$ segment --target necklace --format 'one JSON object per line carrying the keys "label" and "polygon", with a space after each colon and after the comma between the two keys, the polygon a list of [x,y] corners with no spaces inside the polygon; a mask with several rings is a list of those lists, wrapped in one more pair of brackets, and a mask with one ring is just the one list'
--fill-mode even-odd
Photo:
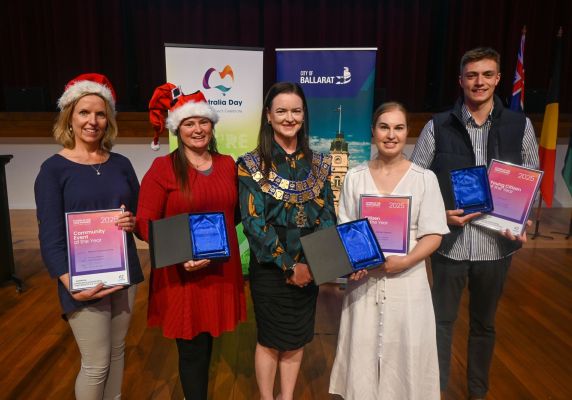
{"label": "necklace", "polygon": [[102,163],[98,164],[97,168],[92,164],[90,164],[90,167],[95,171],[98,176],[101,175],[100,168],[101,170]]}
{"label": "necklace", "polygon": [[[95,171],[96,175],[99,176],[102,174],[101,169],[108,158],[108,153],[102,150],[93,152],[89,152],[85,154],[81,151],[76,151],[67,149],[63,149],[59,154],[65,158],[70,160],[76,163],[88,166]],[[97,160],[99,160],[99,164],[91,163]]]}
{"label": "necklace", "polygon": [[211,162],[212,158],[210,156],[205,160],[204,160],[200,163],[196,163],[190,160],[189,161],[194,168],[198,170],[200,170],[200,166],[201,167]]}

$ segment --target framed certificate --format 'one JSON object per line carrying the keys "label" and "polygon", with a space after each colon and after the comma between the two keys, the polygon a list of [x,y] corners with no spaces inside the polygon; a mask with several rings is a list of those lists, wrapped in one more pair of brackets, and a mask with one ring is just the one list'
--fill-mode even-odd
{"label": "framed certificate", "polygon": [[528,168],[514,164],[493,159],[489,167],[488,176],[495,210],[472,221],[471,223],[497,231],[507,229],[515,235],[521,235],[525,230],[527,220],[542,179],[543,171]]}
{"label": "framed certificate", "polygon": [[378,241],[385,255],[405,255],[409,252],[410,230],[411,196],[392,196],[363,194],[360,196],[359,209],[360,218],[368,218]]}
{"label": "framed certificate", "polygon": [[126,285],[130,283],[125,232],[115,224],[123,209],[112,209],[95,211],[66,213],[66,228],[68,251],[68,258],[70,282],[70,291],[74,292],[92,288],[102,283],[107,287],[119,285]]}

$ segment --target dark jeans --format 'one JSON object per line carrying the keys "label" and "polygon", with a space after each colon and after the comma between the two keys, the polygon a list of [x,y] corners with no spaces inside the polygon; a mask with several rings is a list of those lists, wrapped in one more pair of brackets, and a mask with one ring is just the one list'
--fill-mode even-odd
{"label": "dark jeans", "polygon": [[213,338],[209,333],[203,332],[190,340],[184,339],[176,339],[179,356],[179,374],[185,400],[206,400],[208,389],[208,377],[210,361],[212,350]]}
{"label": "dark jeans", "polygon": [[453,326],[457,317],[458,309],[463,290],[468,277],[470,328],[468,346],[467,374],[469,394],[476,397],[484,397],[488,391],[489,383],[489,371],[495,343],[495,318],[498,302],[501,296],[509,266],[511,261],[511,257],[493,261],[458,261],[450,259],[436,253],[431,257],[433,278],[432,296],[436,319],[438,356],[440,373],[440,385],[442,391],[446,390],[449,376]]}

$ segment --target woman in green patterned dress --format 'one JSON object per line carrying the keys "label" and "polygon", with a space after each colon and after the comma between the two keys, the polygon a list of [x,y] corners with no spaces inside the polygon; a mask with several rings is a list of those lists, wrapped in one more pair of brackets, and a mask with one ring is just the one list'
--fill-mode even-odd
{"label": "woman in green patterned dress", "polygon": [[331,165],[331,157],[312,151],[309,146],[307,105],[303,91],[296,83],[276,83],[269,90],[265,98],[257,149],[238,158],[239,200],[244,230],[250,245],[250,286],[257,322],[257,345],[255,355],[256,376],[262,400],[272,400],[276,369],[280,370],[281,392],[277,399],[286,400],[292,399],[305,345],[313,339],[316,303],[318,288],[314,283],[301,247],[300,237],[336,224],[332,190],[329,181]]}

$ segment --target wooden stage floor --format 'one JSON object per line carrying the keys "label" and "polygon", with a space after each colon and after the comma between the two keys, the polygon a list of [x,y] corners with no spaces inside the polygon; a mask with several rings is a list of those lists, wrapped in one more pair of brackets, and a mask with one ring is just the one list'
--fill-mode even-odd
{"label": "wooden stage floor", "polygon": [[[497,315],[497,343],[491,371],[491,386],[488,399],[572,399],[572,239],[567,240],[561,235],[555,235],[555,240],[539,239],[530,241],[514,258]],[[25,282],[26,290],[18,295],[12,282],[0,285],[0,399],[73,399],[74,380],[79,367],[79,354],[69,327],[61,318],[55,285],[43,267],[39,252],[34,212],[26,210],[11,211],[13,237],[17,273]],[[123,394],[125,399],[183,399],[178,380],[176,347],[174,341],[163,338],[159,329],[146,329],[146,304],[148,285],[147,280],[139,286],[134,314],[127,339],[126,360]],[[256,338],[253,309],[249,298],[247,322],[240,325],[235,332],[224,334],[215,341],[210,373],[209,399],[256,399],[258,395],[253,367],[253,357]],[[321,289],[318,304],[315,339],[307,346],[295,394],[295,399],[334,399],[327,392],[330,372],[334,357],[343,291],[336,285],[323,285]],[[464,295],[455,331],[450,384],[446,394],[446,399],[466,399],[465,381],[467,324],[467,299]],[[555,209],[544,211],[542,232],[567,231],[571,209]],[[140,248],[139,253],[147,279],[150,267],[147,250]]]}

